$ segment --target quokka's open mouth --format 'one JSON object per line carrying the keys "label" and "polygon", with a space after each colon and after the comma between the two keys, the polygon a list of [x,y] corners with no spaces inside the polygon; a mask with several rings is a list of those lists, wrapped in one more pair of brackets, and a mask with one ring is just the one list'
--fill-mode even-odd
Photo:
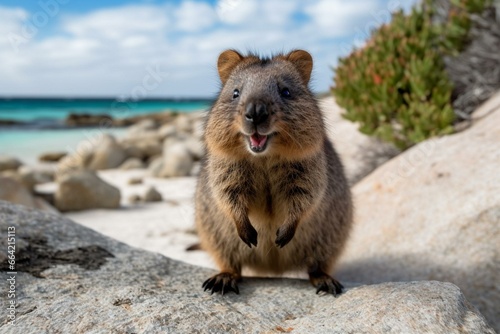
{"label": "quokka's open mouth", "polygon": [[257,133],[255,133],[248,137],[249,139],[249,143],[251,151],[255,153],[260,153],[264,151],[266,149],[269,135],[261,135]]}

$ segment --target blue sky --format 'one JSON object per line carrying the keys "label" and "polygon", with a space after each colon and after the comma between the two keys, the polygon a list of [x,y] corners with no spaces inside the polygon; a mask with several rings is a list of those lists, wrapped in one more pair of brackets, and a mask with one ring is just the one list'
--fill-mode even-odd
{"label": "blue sky", "polygon": [[193,0],[161,1],[155,0],[133,1],[105,0],[101,1],[51,0],[32,1],[2,0],[0,9],[0,96],[103,96],[127,98],[158,97],[211,97],[218,91],[219,85],[215,64],[219,53],[229,47],[244,51],[254,51],[266,55],[298,48],[309,50],[315,61],[311,87],[315,92],[327,91],[332,82],[333,70],[339,56],[347,55],[355,45],[360,45],[368,38],[370,30],[389,19],[389,13],[398,8],[409,9],[416,0],[213,0],[209,1]]}

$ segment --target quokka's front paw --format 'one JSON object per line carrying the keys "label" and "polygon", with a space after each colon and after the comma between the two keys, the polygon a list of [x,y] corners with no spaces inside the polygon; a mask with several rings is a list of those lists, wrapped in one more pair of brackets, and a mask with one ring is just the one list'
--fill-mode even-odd
{"label": "quokka's front paw", "polygon": [[284,224],[277,230],[276,235],[277,236],[275,242],[277,246],[281,248],[285,246],[287,244],[293,239],[296,229],[296,224]]}
{"label": "quokka's front paw", "polygon": [[248,222],[248,223],[243,224],[237,226],[237,230],[238,234],[242,241],[246,243],[251,249],[252,245],[257,246],[257,238],[258,234],[254,227]]}

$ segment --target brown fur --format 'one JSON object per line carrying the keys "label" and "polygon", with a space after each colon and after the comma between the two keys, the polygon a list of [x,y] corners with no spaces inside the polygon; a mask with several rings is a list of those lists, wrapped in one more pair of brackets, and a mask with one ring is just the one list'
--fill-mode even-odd
{"label": "brown fur", "polygon": [[[346,242],[352,222],[352,208],[351,197],[340,160],[326,135],[322,115],[313,96],[307,86],[312,68],[312,59],[308,52],[300,50],[266,59],[251,55],[245,57],[232,50],[221,53],[218,62],[218,71],[223,85],[218,98],[208,115],[205,128],[205,142],[207,153],[203,161],[196,192],[196,222],[202,248],[212,254],[222,272],[207,280],[203,286],[213,292],[239,291],[236,282],[240,279],[242,268],[246,266],[261,272],[281,273],[294,269],[305,269],[318,290],[335,294],[341,292],[342,285],[328,275]],[[259,124],[250,122],[245,117],[245,111],[249,103],[265,105],[269,116]],[[270,136],[263,152],[253,153],[249,148],[249,137],[253,131]],[[287,88],[291,96],[283,97]]]}

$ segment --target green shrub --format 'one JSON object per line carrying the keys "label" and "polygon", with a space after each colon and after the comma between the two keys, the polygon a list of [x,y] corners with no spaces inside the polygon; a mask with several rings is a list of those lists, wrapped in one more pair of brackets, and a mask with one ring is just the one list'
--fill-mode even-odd
{"label": "green shrub", "polygon": [[406,15],[401,11],[394,13],[391,22],[373,31],[370,39],[362,49],[356,50],[345,58],[339,60],[339,64],[336,70],[335,85],[332,91],[339,105],[346,109],[345,118],[360,124],[360,131],[366,134],[375,136],[383,140],[394,143],[398,147],[404,149],[429,137],[451,133],[453,129],[452,124],[455,118],[451,103],[452,85],[445,70],[443,55],[457,52],[465,45],[470,24],[469,13],[482,10],[485,0],[463,0],[453,2],[447,20],[440,23],[433,23],[433,9],[431,1],[425,1],[420,9],[413,8],[410,14]]}

